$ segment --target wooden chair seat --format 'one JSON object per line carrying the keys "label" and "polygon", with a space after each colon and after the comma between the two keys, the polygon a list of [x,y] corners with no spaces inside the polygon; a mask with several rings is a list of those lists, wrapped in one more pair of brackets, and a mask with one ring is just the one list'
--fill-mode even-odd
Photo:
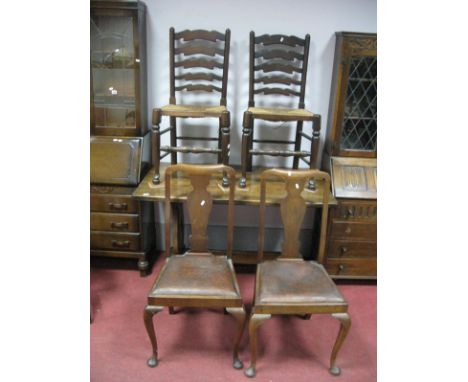
{"label": "wooden chair seat", "polygon": [[308,305],[312,313],[313,306],[317,306],[334,304],[347,306],[346,302],[327,273],[322,265],[312,261],[305,261],[301,259],[280,259],[278,260],[265,261],[258,265],[258,270],[256,282],[255,306],[266,305],[279,305],[284,306]]}
{"label": "wooden chair seat", "polygon": [[[217,299],[232,299],[232,306],[242,306],[241,297],[237,283],[233,266],[232,261],[225,256],[216,256],[210,253],[188,253],[181,255],[174,255],[168,258],[162,269],[158,278],[149,293],[148,300],[150,304],[159,305],[164,305],[166,299],[171,299],[173,305],[182,306],[186,305],[183,300],[190,298],[193,302],[193,299],[202,299],[206,302],[207,299],[213,299],[215,305]],[[227,306],[223,300],[219,306],[223,307]],[[174,304],[174,299],[181,299],[182,301]],[[190,307],[195,305],[191,302]]]}
{"label": "wooden chair seat", "polygon": [[163,116],[179,117],[184,118],[200,118],[211,117],[220,118],[222,115],[222,113],[227,111],[226,106],[211,106],[189,105],[180,105],[172,104],[161,107],[161,111]]}
{"label": "wooden chair seat", "polygon": [[272,121],[312,121],[314,117],[313,113],[305,109],[295,109],[273,108],[267,108],[251,107],[246,111],[252,113],[253,118]]}

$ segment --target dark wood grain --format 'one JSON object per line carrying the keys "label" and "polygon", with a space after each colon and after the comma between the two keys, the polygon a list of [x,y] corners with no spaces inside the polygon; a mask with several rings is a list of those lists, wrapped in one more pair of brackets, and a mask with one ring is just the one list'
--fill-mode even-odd
{"label": "dark wood grain", "polygon": [[197,55],[201,54],[211,56],[220,55],[224,55],[224,50],[216,47],[217,46],[212,46],[204,44],[184,44],[186,45],[178,46],[174,51],[175,54],[182,54],[186,56],[191,55]]}
{"label": "dark wood grain", "polygon": [[254,70],[256,71],[271,72],[275,71],[279,71],[290,74],[294,72],[300,73],[302,72],[302,68],[295,66],[287,64],[277,63],[263,63],[258,65],[254,66]]}
{"label": "dark wood grain", "polygon": [[293,47],[298,46],[305,46],[305,40],[300,38],[296,36],[290,36],[278,34],[276,35],[269,35],[265,34],[257,37],[255,37],[255,43],[262,44],[266,46],[276,44],[288,45]]}
{"label": "dark wood grain", "polygon": [[270,84],[275,83],[279,84],[292,85],[301,85],[302,83],[301,81],[293,79],[294,78],[279,75],[275,75],[273,76],[259,76],[254,79],[254,83],[259,83]]}
{"label": "dark wood grain", "polygon": [[184,80],[202,80],[211,81],[218,80],[216,81],[221,81],[224,79],[220,76],[212,73],[206,73],[200,72],[194,73],[196,72],[185,72],[185,73],[175,76],[175,79]]}
{"label": "dark wood grain", "polygon": [[174,38],[177,39],[182,39],[186,41],[197,40],[197,39],[206,40],[214,42],[219,41],[225,41],[225,35],[217,31],[197,30],[185,30],[180,32],[175,33]]}
{"label": "dark wood grain", "polygon": [[303,60],[304,58],[304,54],[299,53],[295,51],[290,50],[278,49],[263,49],[255,52],[255,58],[260,58],[262,57],[266,59],[273,59],[278,58],[291,61],[298,60]]}
{"label": "dark wood grain", "polygon": [[273,87],[275,88],[268,87],[265,87],[261,88],[257,88],[254,92],[254,94],[259,94],[261,93],[267,95],[275,94],[289,96],[300,96],[300,93],[291,89],[281,88]]}
{"label": "dark wood grain", "polygon": [[190,59],[179,61],[174,64],[175,67],[192,68],[205,68],[210,69],[219,68],[223,68],[223,63],[216,61],[207,59],[203,59],[202,58],[198,59]]}
{"label": "dark wood grain", "polygon": [[178,86],[174,89],[177,91],[183,90],[188,91],[193,91],[214,92],[222,92],[222,88],[213,85],[197,84],[186,84],[184,85]]}

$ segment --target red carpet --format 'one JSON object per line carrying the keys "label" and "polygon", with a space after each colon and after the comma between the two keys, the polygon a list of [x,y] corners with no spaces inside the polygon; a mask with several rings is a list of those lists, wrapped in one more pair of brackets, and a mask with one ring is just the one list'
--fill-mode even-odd
{"label": "red carpet", "polygon": [[[152,275],[141,279],[138,271],[97,269],[91,269],[91,302],[94,320],[91,326],[91,382],[177,381],[248,381],[241,370],[236,370],[231,367],[232,343],[236,327],[234,318],[216,310],[186,309],[177,308],[179,313],[170,316],[167,310],[154,316],[159,349],[159,365],[152,369],[145,364],[151,353],[151,346],[143,324],[143,312],[146,302],[146,295],[158,272],[161,264],[161,256],[153,268]],[[344,285],[337,286],[348,301],[352,324],[349,334],[338,356],[338,364],[342,370],[341,376],[335,377],[328,373],[329,356],[339,327],[338,321],[327,315],[315,315],[308,321],[296,317],[274,316],[260,327],[258,334],[259,350],[256,381],[312,381],[357,382],[376,381],[376,285]],[[237,274],[246,309],[250,310],[253,294],[254,274]],[[245,369],[249,364],[248,333],[246,329],[241,346],[241,357]]]}

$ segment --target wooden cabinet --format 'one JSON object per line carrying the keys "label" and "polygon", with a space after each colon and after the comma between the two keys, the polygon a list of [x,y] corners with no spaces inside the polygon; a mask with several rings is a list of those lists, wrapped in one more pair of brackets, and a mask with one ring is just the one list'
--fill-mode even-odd
{"label": "wooden cabinet", "polygon": [[147,94],[146,81],[147,77],[146,56],[146,8],[143,3],[135,1],[91,1],[91,10],[90,40],[91,48],[91,130],[93,135],[132,136],[142,136],[148,131],[147,108]]}
{"label": "wooden cabinet", "polygon": [[321,167],[331,173],[332,191],[338,203],[336,207],[330,207],[330,217],[327,229],[327,246],[324,264],[330,275],[335,278],[363,278],[374,279],[377,275],[377,101],[377,34],[342,32],[337,32],[328,122],[327,138]]}
{"label": "wooden cabinet", "polygon": [[144,3],[134,1],[91,1],[91,130],[90,149],[91,199],[90,234],[91,256],[100,256],[136,259],[139,270],[143,276],[149,271],[149,255],[152,251],[154,242],[154,227],[151,203],[138,201],[131,196],[134,190],[149,168],[151,161],[150,138],[147,115],[146,32],[146,12]]}

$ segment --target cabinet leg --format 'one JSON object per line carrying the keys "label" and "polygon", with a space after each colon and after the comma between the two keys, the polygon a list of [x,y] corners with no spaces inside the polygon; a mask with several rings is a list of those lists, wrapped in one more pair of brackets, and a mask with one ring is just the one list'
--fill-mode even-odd
{"label": "cabinet leg", "polygon": [[145,257],[144,259],[140,259],[137,264],[140,271],[140,276],[143,277],[147,276],[149,273],[149,262],[148,262]]}

